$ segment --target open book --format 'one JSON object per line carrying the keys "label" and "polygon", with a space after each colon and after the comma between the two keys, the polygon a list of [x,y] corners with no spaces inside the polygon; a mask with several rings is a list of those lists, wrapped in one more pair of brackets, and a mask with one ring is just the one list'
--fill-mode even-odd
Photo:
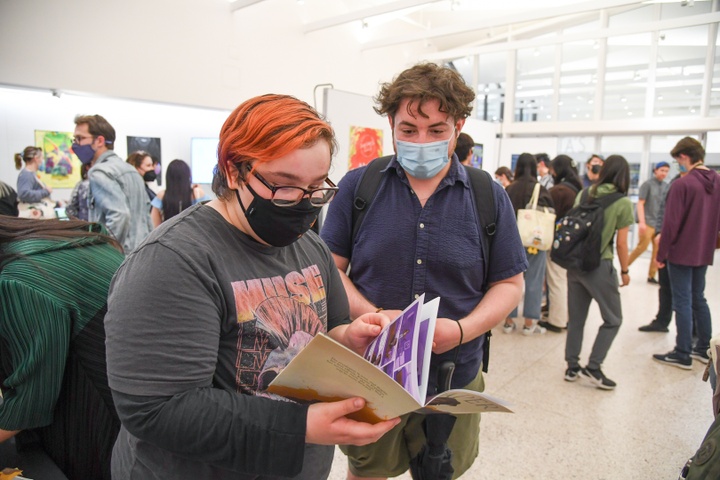
{"label": "open book", "polygon": [[449,390],[426,400],[433,337],[439,302],[439,297],[425,304],[423,294],[389,324],[367,348],[363,357],[322,333],[318,334],[281,372],[269,385],[268,392],[298,401],[336,401],[356,396],[364,398],[367,405],[360,411],[348,416],[356,420],[375,423],[414,411],[425,413],[435,413],[444,412],[454,414],[486,412],[511,412],[504,401],[482,393],[461,389]]}

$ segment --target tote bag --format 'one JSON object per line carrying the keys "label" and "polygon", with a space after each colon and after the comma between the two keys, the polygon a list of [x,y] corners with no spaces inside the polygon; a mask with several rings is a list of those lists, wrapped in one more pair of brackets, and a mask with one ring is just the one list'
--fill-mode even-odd
{"label": "tote bag", "polygon": [[547,207],[541,207],[539,210],[537,206],[540,189],[540,184],[536,182],[530,202],[525,209],[518,210],[517,219],[517,224],[521,239],[524,246],[530,248],[530,247],[545,251],[549,250],[552,246],[555,229],[555,213]]}
{"label": "tote bag", "polygon": [[37,202],[32,203],[20,202],[18,204],[18,216],[22,218],[45,219],[56,219],[55,208],[56,202],[47,197]]}

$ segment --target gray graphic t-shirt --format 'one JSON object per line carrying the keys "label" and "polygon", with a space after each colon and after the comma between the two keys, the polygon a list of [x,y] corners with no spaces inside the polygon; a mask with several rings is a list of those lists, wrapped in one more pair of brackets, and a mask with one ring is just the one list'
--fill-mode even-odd
{"label": "gray graphic t-shirt", "polygon": [[[144,398],[162,397],[164,419],[157,432],[150,427],[133,435],[124,430],[114,450],[113,475],[120,464],[131,479],[152,472],[160,478],[186,478],[191,472],[199,478],[240,478],[231,471],[257,472],[267,467],[270,471],[300,454],[304,447],[304,418],[284,432],[278,420],[298,415],[298,406],[262,393],[279,371],[316,335],[349,321],[349,308],[340,278],[328,249],[312,231],[288,247],[278,248],[261,245],[227,222],[218,212],[208,206],[196,205],[159,227],[121,266],[111,286],[106,322],[109,385],[116,393]],[[195,441],[190,434],[228,439],[219,452],[213,441]],[[271,452],[255,452],[267,444],[286,452],[285,459],[271,458]]]}

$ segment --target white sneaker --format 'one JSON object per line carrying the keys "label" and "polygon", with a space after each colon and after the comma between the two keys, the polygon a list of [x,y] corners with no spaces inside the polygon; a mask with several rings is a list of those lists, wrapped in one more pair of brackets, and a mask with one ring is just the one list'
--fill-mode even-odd
{"label": "white sneaker", "polygon": [[507,334],[514,332],[512,331],[516,329],[516,325],[513,321],[512,323],[505,323],[502,328],[504,333]]}
{"label": "white sneaker", "polygon": [[523,335],[530,336],[536,334],[545,334],[547,330],[547,329],[536,324],[534,324],[534,325],[530,327],[524,326],[523,329]]}

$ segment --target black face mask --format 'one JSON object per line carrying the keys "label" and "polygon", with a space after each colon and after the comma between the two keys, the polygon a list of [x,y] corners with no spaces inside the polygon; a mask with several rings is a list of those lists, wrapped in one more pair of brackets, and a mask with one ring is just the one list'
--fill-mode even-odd
{"label": "black face mask", "polygon": [[146,172],[143,176],[144,181],[147,182],[152,182],[156,180],[157,176],[154,170],[151,170]]}
{"label": "black face mask", "polygon": [[597,174],[599,173],[601,169],[601,165],[597,165],[597,164],[591,166],[591,170],[593,174]]}
{"label": "black face mask", "polygon": [[277,247],[283,247],[292,244],[311,228],[317,218],[322,207],[313,206],[308,199],[303,199],[297,205],[290,207],[281,207],[274,205],[272,201],[260,197],[247,183],[246,186],[254,198],[246,210],[243,205],[238,190],[234,190],[239,204],[251,228],[259,238],[270,245]]}

